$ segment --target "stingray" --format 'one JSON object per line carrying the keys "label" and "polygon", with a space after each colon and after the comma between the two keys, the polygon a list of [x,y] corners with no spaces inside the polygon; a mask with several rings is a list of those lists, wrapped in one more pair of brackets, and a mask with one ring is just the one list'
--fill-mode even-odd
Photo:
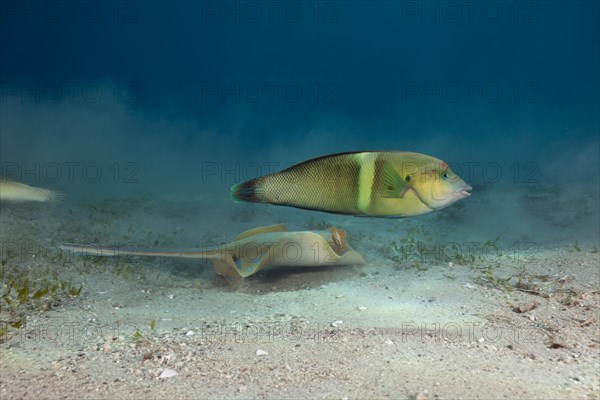
{"label": "stingray", "polygon": [[284,225],[276,225],[255,228],[240,234],[231,242],[208,250],[196,248],[180,249],[148,249],[128,247],[124,248],[65,243],[60,245],[61,249],[74,253],[98,256],[120,256],[129,255],[175,257],[210,260],[216,273],[223,276],[231,283],[235,283],[264,269],[279,267],[319,267],[337,265],[365,265],[365,260],[361,255],[352,249],[346,238],[346,231],[333,227],[323,230],[299,231],[288,231]]}

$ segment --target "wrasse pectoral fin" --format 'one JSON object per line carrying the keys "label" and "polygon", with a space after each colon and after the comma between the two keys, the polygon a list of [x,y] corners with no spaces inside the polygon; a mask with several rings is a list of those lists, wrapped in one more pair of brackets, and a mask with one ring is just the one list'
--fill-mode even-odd
{"label": "wrasse pectoral fin", "polygon": [[388,198],[398,198],[402,197],[411,187],[405,182],[402,179],[391,164],[385,161],[381,163],[381,171],[382,183],[380,186],[379,190],[381,197]]}

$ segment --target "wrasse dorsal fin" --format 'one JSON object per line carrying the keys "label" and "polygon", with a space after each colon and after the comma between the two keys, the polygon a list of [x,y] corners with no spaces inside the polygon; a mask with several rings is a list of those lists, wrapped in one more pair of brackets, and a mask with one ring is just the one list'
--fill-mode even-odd
{"label": "wrasse dorsal fin", "polygon": [[282,224],[278,224],[274,225],[254,228],[247,231],[243,232],[236,237],[233,241],[238,241],[248,237],[263,233],[282,232],[287,232],[286,226]]}
{"label": "wrasse dorsal fin", "polygon": [[401,198],[411,188],[398,174],[390,163],[386,161],[382,161],[380,167],[381,179],[381,183],[377,189],[380,196],[384,198]]}

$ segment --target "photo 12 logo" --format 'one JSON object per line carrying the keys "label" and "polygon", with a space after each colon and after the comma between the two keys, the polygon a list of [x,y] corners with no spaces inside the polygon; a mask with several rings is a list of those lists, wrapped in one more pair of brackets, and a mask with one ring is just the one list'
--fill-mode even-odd
{"label": "photo 12 logo", "polygon": [[302,101],[308,101],[316,104],[339,103],[340,84],[332,81],[303,83],[291,81],[280,82],[276,81],[261,82],[219,81],[202,81],[200,88],[200,99],[202,104],[214,103],[218,104],[261,103],[271,104],[290,103],[298,103]]}
{"label": "photo 12 logo", "polygon": [[[11,333],[11,341],[29,341],[38,343],[42,342],[61,343],[73,343],[77,344],[94,343],[105,338],[110,337],[114,340],[124,340],[131,339],[138,330],[136,324],[127,322],[123,323],[117,322],[113,324],[102,324],[91,322],[85,323],[64,321],[59,323],[51,323],[33,324],[27,323],[23,329],[10,329]],[[5,327],[8,331],[9,324],[0,323],[0,330]]]}
{"label": "photo 12 logo", "polygon": [[495,24],[506,21],[516,24],[527,24],[538,23],[540,19],[540,3],[531,1],[442,1],[423,0],[419,1],[401,1],[401,22],[407,24],[413,23],[426,24]]}
{"label": "photo 12 logo", "polygon": [[123,162],[115,161],[108,165],[104,165],[93,161],[89,162],[67,161],[62,162],[48,162],[44,163],[36,162],[31,163],[21,162],[4,162],[0,163],[0,175],[5,179],[36,184],[53,183],[64,183],[68,184],[81,183],[98,183],[102,181],[107,182],[133,184],[140,182],[139,174],[140,168],[138,164],[134,162]]}
{"label": "photo 12 logo", "polygon": [[534,81],[504,83],[493,81],[478,82],[474,81],[453,82],[439,81],[405,81],[400,84],[400,97],[402,103],[438,104],[443,103],[459,103],[463,104],[508,102],[513,103],[538,103],[540,99],[540,85]]}
{"label": "photo 12 logo", "polygon": [[34,82],[12,81],[1,81],[0,86],[0,103],[5,104],[12,100],[16,100],[21,104],[35,104],[44,103],[48,104],[63,103],[73,104],[80,103],[98,103],[103,102],[126,103],[136,103],[140,101],[141,93],[141,86],[136,82],[126,82],[114,83],[87,81],[55,82]]}
{"label": "photo 12 logo", "polygon": [[502,342],[506,342],[518,344],[541,343],[548,337],[541,327],[532,327],[527,329],[512,327],[503,327],[485,323],[473,321],[455,322],[420,322],[408,321],[402,323],[401,332],[401,339],[402,343],[408,343],[413,340],[422,342],[429,341],[439,341],[451,343],[478,343],[497,344]]}
{"label": "photo 12 logo", "polygon": [[401,239],[397,242],[393,242],[390,248],[392,259],[399,263],[405,263],[417,261],[421,263],[433,264],[449,263],[449,266],[496,262],[502,259],[508,259],[516,262],[528,260],[540,252],[540,245],[534,242],[518,240],[506,245],[498,244],[499,237],[495,240],[454,242],[435,242],[411,239]]}
{"label": "photo 12 logo", "polygon": [[102,23],[125,24],[134,24],[139,22],[141,11],[140,3],[136,1],[55,1],[20,1],[2,0],[0,4],[0,22],[4,23],[11,22],[17,22],[21,24],[97,24]]}
{"label": "photo 12 logo", "polygon": [[[435,170],[440,172],[448,168],[458,176],[470,183],[490,183],[509,182],[517,184],[536,184],[540,182],[540,175],[541,169],[535,161],[514,161],[507,164],[494,161],[471,161],[455,162],[451,161],[443,166],[441,165]],[[216,182],[224,184],[230,184],[244,182],[258,177],[275,173],[296,165],[293,161],[285,163],[273,161],[228,162],[220,161],[203,161],[198,168],[201,183]],[[422,164],[406,162],[402,164],[407,171],[418,173],[422,168]],[[424,176],[419,179],[430,179],[430,176]],[[438,174],[435,179],[441,179]]]}
{"label": "photo 12 logo", "polygon": [[206,344],[248,343],[253,344],[266,343],[270,343],[278,341],[284,341],[292,343],[307,342],[335,342],[341,340],[341,335],[340,330],[332,329],[323,324],[313,323],[275,322],[250,321],[246,323],[233,322],[231,323],[204,323],[202,328],[195,337],[199,340]]}
{"label": "photo 12 logo", "polygon": [[490,183],[508,182],[516,184],[539,184],[541,178],[540,174],[541,170],[539,164],[533,161],[514,161],[507,164],[494,161],[481,162],[475,161],[466,161],[459,163],[448,161],[449,168],[459,176],[469,182]]}
{"label": "photo 12 logo", "polygon": [[226,1],[200,1],[201,13],[200,19],[202,23],[216,22],[224,24],[275,24],[279,23],[296,24],[306,22],[315,24],[322,23],[326,24],[337,23],[340,14],[338,2],[332,1]]}

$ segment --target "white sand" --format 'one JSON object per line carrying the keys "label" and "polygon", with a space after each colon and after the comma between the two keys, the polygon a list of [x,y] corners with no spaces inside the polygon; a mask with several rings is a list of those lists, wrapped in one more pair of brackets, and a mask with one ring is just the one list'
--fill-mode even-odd
{"label": "white sand", "polygon": [[[401,221],[354,218],[259,205],[219,204],[208,198],[125,201],[87,205],[2,206],[0,234],[5,271],[30,270],[30,276],[58,270],[61,277],[84,287],[79,297],[67,298],[48,310],[23,309],[27,324],[21,329],[10,329],[0,347],[1,399],[24,398],[416,398],[598,398],[600,391],[600,258],[595,213],[582,215],[563,209],[546,220],[515,202],[520,219],[500,225],[502,218],[491,212],[485,222],[486,196],[474,196],[463,206],[414,219]],[[149,258],[58,260],[57,241],[168,247],[190,247],[226,241],[247,228],[284,222],[292,229],[305,229],[309,218],[328,221],[348,231],[349,242],[369,261],[365,267],[330,267],[322,270],[278,269],[249,278],[241,287],[231,288],[203,261]],[[473,243],[475,260],[461,266],[435,252],[459,244],[465,257],[469,254],[465,243]],[[421,264],[413,247],[399,241],[411,237],[430,246]],[[530,282],[520,290],[502,290],[501,279],[512,276],[506,285],[513,286],[521,273],[521,283]],[[481,249],[497,237],[501,258]],[[536,308],[519,314],[512,308],[536,302]],[[399,261],[389,247],[394,241],[404,253]],[[536,217],[541,221],[536,227],[523,228]],[[2,323],[11,316],[2,305]],[[492,276],[484,271],[491,265]]]}

